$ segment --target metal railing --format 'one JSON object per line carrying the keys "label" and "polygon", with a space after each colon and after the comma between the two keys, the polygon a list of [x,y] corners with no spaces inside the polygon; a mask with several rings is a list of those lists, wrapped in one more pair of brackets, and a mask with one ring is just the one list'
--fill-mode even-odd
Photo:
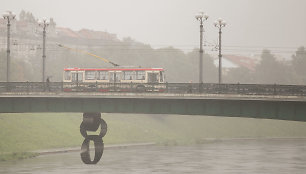
{"label": "metal railing", "polygon": [[117,92],[127,92],[131,93],[150,92],[176,93],[181,94],[186,94],[191,93],[197,94],[201,93],[208,94],[230,94],[253,95],[270,95],[293,96],[306,96],[306,86],[300,85],[288,85],[266,84],[227,84],[205,83],[201,84],[197,83],[152,83],[103,83],[95,82],[97,83],[84,83],[49,82],[0,82],[0,93],[20,93],[55,92],[102,92],[106,93]]}

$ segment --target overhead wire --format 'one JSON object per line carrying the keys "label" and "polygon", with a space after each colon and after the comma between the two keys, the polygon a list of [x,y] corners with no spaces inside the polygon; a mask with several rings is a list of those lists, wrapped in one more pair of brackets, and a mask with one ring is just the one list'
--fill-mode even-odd
{"label": "overhead wire", "polygon": [[[103,49],[111,50],[128,51],[139,51],[146,52],[144,51],[155,52],[176,52],[180,50],[184,52],[190,52],[196,49],[198,49],[199,45],[193,44],[187,44],[175,45],[171,46],[167,44],[159,44],[153,45],[139,44],[112,43],[110,44],[98,44],[93,47],[89,46],[89,48],[93,49],[101,49],[100,47],[104,47],[106,48],[102,48]],[[244,45],[223,45],[222,50],[225,54],[226,52],[247,53],[256,53],[261,52],[266,49],[267,50],[271,51],[271,53],[290,53],[295,54],[298,48],[299,47],[287,46],[264,46],[254,45],[250,46]],[[213,52],[218,50],[218,44],[213,43],[205,40],[203,45],[206,52]],[[40,44],[30,43],[16,43],[18,44],[13,44],[13,46],[19,46],[17,45],[26,46],[31,46],[34,47],[29,49],[31,50],[38,50],[42,49]],[[50,51],[57,51],[57,49],[52,48],[48,48],[45,50]],[[0,45],[6,45],[6,43],[0,43]],[[127,48],[119,48],[121,47],[129,47]],[[114,47],[115,48],[110,48],[110,47]],[[149,48],[144,48],[144,47],[148,47]],[[167,46],[165,47],[162,46]]]}

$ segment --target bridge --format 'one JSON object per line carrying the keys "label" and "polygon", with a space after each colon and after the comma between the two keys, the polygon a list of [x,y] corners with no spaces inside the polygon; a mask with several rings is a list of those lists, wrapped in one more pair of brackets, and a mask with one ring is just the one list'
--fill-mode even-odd
{"label": "bridge", "polygon": [[[0,113],[50,112],[76,112],[123,113],[165,114],[196,115],[226,116],[235,117],[244,117],[274,119],[298,121],[306,121],[306,86],[286,85],[266,85],[244,84],[208,84],[174,83],[164,84],[165,91],[161,92],[154,92],[156,88],[160,89],[160,84],[147,84],[147,91],[135,91],[137,84],[116,84],[110,83],[106,84],[109,92],[100,92],[99,85],[89,86],[93,84],[79,83],[69,83],[55,82],[48,84],[40,82],[12,82],[10,83],[0,82]],[[68,87],[70,92],[65,92]]]}
{"label": "bridge", "polygon": [[[140,84],[116,84],[112,83],[104,84],[69,83],[57,82],[49,83],[13,82],[11,83],[0,83],[0,113],[53,112],[79,112],[83,113],[83,121],[80,127],[80,131],[85,139],[82,145],[82,150],[81,157],[84,163],[89,164],[96,164],[100,159],[103,152],[103,144],[102,137],[106,134],[107,126],[103,119],[100,118],[102,113],[124,113],[165,114],[194,115],[203,115],[218,116],[259,118],[298,121],[306,121],[306,86],[284,85],[227,84],[198,84],[184,83],[148,84],[140,90],[135,86]],[[89,141],[94,141],[96,150],[94,160],[90,160],[89,149]],[[101,126],[101,130],[99,135],[87,135],[87,131],[96,131]]]}

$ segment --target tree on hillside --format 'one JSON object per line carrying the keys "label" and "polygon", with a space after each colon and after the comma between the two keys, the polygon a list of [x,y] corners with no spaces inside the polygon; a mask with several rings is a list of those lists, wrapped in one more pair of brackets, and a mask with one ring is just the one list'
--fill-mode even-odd
{"label": "tree on hillside", "polygon": [[6,52],[3,50],[1,50],[0,53],[0,81],[6,81]]}
{"label": "tree on hillside", "polygon": [[[218,73],[217,68],[214,64],[213,59],[210,55],[206,54],[204,54],[203,57],[203,82],[206,83],[216,83],[218,79]],[[192,73],[192,78],[195,83],[198,83],[199,79],[199,51],[198,49],[194,49],[193,51],[187,54],[188,62],[191,65],[187,68],[191,75]]]}
{"label": "tree on hillside", "polygon": [[292,79],[290,75],[289,67],[281,62],[277,61],[274,56],[269,50],[263,50],[262,54],[261,55],[261,60],[260,64],[256,67],[255,75],[254,80],[255,78],[255,83],[272,84],[276,83],[277,84],[290,84],[292,83]]}
{"label": "tree on hillside", "polygon": [[29,81],[28,76],[27,78],[27,73],[26,69],[29,67],[27,63],[25,61],[18,59],[16,59],[12,58],[11,61],[11,66],[10,79],[13,83],[13,81],[22,82]]}
{"label": "tree on hillside", "polygon": [[[12,55],[11,54],[10,69],[10,80],[13,81],[28,81],[31,76],[30,73],[31,69],[32,69],[30,65],[26,61],[19,59],[15,59],[17,58]],[[7,72],[7,55],[6,51],[2,50],[1,52],[0,50],[0,81],[4,81],[4,83],[7,79],[6,80]]]}
{"label": "tree on hillside", "polygon": [[306,64],[306,52],[305,47],[299,47],[296,52],[295,55],[292,56],[292,64],[294,71],[300,80],[300,84],[301,83],[305,84],[306,82]]}
{"label": "tree on hillside", "polygon": [[217,83],[218,79],[218,68],[215,66],[213,58],[208,54],[204,54],[203,59],[203,71],[204,75],[203,73],[204,82],[209,83]]}
{"label": "tree on hillside", "polygon": [[187,82],[191,77],[187,67],[189,63],[184,52],[178,49],[171,47],[165,47],[167,48],[161,48],[154,51],[155,53],[155,57],[151,59],[154,64],[165,69],[167,75],[166,76],[166,81],[171,82]]}

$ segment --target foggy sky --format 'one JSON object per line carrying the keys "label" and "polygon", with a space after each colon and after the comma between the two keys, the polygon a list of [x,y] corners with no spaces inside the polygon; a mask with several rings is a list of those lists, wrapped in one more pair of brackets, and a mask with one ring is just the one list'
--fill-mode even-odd
{"label": "foggy sky", "polygon": [[[199,46],[199,22],[195,19],[194,15],[200,11],[204,11],[209,15],[209,19],[204,24],[205,33],[204,36],[206,42],[215,44],[217,40],[218,34],[217,28],[213,27],[213,22],[220,17],[226,20],[228,24],[223,30],[223,37],[224,52],[235,52],[240,53],[249,50],[260,50],[264,48],[270,49],[276,53],[291,51],[300,46],[306,46],[306,0],[110,0],[21,0],[1,0],[0,13],[10,10],[14,12],[18,15],[22,9],[26,11],[32,12],[36,18],[53,17],[58,26],[71,28],[74,30],[79,30],[83,28],[105,31],[117,34],[120,38],[129,36],[137,41],[149,44],[155,47],[163,47],[171,45],[187,51]],[[211,48],[205,47],[208,52]]]}

